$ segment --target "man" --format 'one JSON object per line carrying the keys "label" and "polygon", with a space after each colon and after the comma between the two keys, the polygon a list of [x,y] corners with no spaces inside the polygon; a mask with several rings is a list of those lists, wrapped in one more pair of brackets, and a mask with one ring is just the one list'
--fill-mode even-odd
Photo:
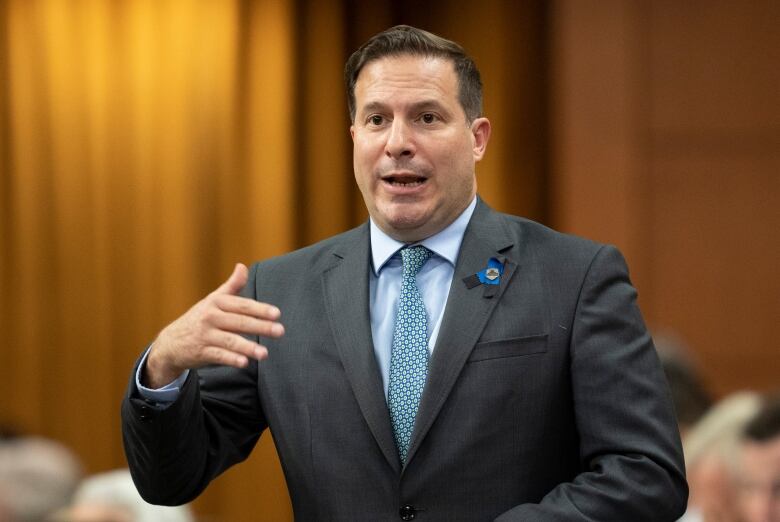
{"label": "man", "polygon": [[780,522],[780,396],[776,396],[766,401],[754,419],[749,422],[745,428],[737,461],[738,503],[744,522]]}
{"label": "man", "polygon": [[685,517],[681,520],[685,522],[743,522],[738,510],[735,483],[733,479],[734,457],[744,428],[760,409],[761,399],[757,393],[749,392],[740,392],[729,395],[717,402],[683,437],[683,447],[687,470],[687,477],[689,488],[689,502]]}
{"label": "man", "polygon": [[111,471],[90,475],[80,482],[70,505],[53,516],[49,522],[194,522],[195,519],[188,505],[172,507],[150,505],[140,497],[131,479],[129,471],[125,469],[117,469]]}
{"label": "man", "polygon": [[6,437],[0,434],[0,522],[16,522],[48,520],[49,516],[69,504],[83,474],[82,465],[72,451],[56,441],[36,436]]}
{"label": "man", "polygon": [[481,115],[481,83],[474,63],[457,44],[405,25],[377,34],[352,55],[346,66],[355,176],[372,219],[367,224],[307,248],[246,268],[240,264],[221,287],[163,330],[138,366],[123,406],[125,446],[136,484],[149,502],[178,503],[193,499],[218,473],[247,456],[264,428],[271,429],[283,467],[297,520],[509,520],[674,521],[684,509],[687,491],[675,418],[654,349],[641,318],[623,260],[616,249],[560,234],[527,220],[494,212],[476,196],[475,163],[483,158],[490,135],[490,122]]}

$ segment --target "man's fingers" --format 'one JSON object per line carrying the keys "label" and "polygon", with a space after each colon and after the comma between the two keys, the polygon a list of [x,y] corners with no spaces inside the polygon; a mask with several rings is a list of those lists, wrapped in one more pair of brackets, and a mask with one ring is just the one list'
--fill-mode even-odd
{"label": "man's fingers", "polygon": [[215,314],[212,325],[224,331],[256,335],[266,337],[278,338],[284,334],[284,327],[281,323],[260,319],[247,315],[225,312]]}
{"label": "man's fingers", "polygon": [[239,293],[241,289],[245,286],[248,279],[248,269],[243,263],[237,263],[231,275],[214,293],[223,294],[235,295]]}
{"label": "man's fingers", "polygon": [[268,354],[267,348],[254,342],[250,341],[238,334],[224,331],[214,330],[208,337],[207,342],[210,348],[205,349],[203,354],[208,357],[211,352],[211,348],[216,348],[247,357],[258,359],[264,359]]}
{"label": "man's fingers", "polygon": [[280,310],[275,306],[248,298],[232,295],[217,295],[214,301],[219,309],[223,311],[250,316],[271,321],[275,321],[279,319],[281,315]]}
{"label": "man's fingers", "polygon": [[247,366],[249,362],[248,357],[238,353],[227,350],[217,346],[204,347],[203,354],[204,359],[209,363],[213,364],[230,366],[238,368],[243,368]]}

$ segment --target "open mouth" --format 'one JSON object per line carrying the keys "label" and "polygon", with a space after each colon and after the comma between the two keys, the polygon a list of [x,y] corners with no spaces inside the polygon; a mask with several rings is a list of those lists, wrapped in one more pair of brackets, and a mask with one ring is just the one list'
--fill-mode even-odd
{"label": "open mouth", "polygon": [[382,178],[383,181],[395,187],[409,188],[413,188],[423,184],[428,180],[425,177],[411,174],[400,174],[398,175],[389,175]]}

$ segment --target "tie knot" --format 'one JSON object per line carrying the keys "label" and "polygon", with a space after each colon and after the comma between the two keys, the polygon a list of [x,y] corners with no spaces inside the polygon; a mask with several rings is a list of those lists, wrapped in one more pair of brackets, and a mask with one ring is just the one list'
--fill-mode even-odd
{"label": "tie knot", "polygon": [[403,275],[406,277],[411,277],[416,276],[420,269],[431,256],[432,252],[422,245],[416,245],[418,246],[409,247],[401,249],[401,253],[403,266]]}

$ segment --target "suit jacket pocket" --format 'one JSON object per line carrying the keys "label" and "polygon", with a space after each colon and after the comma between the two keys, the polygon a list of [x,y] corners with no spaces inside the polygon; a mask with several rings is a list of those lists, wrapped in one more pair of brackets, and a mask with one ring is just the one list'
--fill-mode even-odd
{"label": "suit jacket pocket", "polygon": [[481,342],[476,344],[467,362],[473,362],[494,359],[523,356],[545,353],[547,350],[547,334],[540,334],[528,336],[518,337],[492,341]]}

